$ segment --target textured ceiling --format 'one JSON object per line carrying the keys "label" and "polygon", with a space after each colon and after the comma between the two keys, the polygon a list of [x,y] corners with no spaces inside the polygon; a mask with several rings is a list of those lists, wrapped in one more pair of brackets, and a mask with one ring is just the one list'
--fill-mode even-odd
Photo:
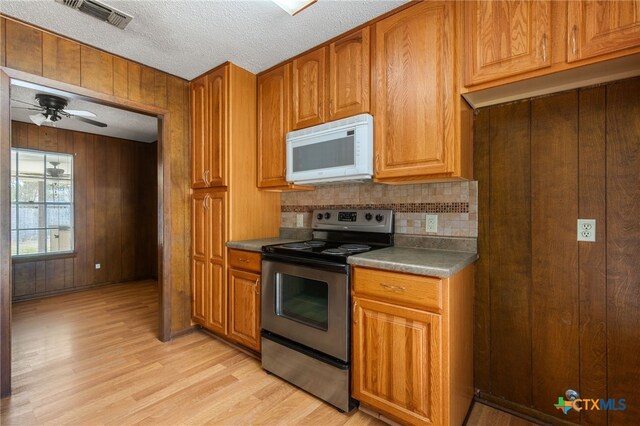
{"label": "textured ceiling", "polygon": [[287,59],[403,4],[408,0],[320,0],[295,16],[291,17],[270,0],[126,0],[101,0],[105,3],[135,17],[124,31],[51,0],[0,0],[0,12],[118,55],[187,79],[191,79],[226,61],[230,61],[256,74]]}
{"label": "textured ceiling", "polygon": [[64,129],[96,134],[143,142],[153,142],[157,140],[157,118],[77,99],[73,99],[71,95],[57,90],[53,91],[43,87],[37,89],[22,87],[12,83],[11,88],[11,120],[33,124],[29,116],[39,112],[22,109],[29,106],[14,100],[18,100],[37,105],[35,98],[36,93],[50,93],[69,99],[67,109],[91,111],[97,116],[91,119],[108,124],[105,128],[95,126],[70,118],[64,118],[56,123],[56,127]]}

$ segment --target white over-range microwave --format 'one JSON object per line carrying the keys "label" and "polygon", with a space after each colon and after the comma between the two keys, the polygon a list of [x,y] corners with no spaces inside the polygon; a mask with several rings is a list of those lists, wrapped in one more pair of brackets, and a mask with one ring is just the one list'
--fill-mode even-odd
{"label": "white over-range microwave", "polygon": [[361,181],[371,179],[373,174],[373,117],[367,113],[288,133],[286,140],[286,180],[298,184],[318,184],[345,181]]}

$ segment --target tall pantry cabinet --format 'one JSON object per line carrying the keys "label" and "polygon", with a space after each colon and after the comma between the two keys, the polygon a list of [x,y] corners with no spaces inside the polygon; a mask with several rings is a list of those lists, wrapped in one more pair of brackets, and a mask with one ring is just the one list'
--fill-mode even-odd
{"label": "tall pantry cabinet", "polygon": [[257,174],[257,160],[254,154],[257,148],[256,123],[256,76],[231,63],[227,63],[190,82],[192,153],[192,249],[191,253],[192,273],[192,321],[213,332],[224,337],[228,336],[230,317],[237,318],[254,315],[250,312],[229,312],[229,306],[243,306],[228,299],[235,293],[228,291],[228,280],[229,262],[225,245],[227,241],[277,236],[279,227],[279,194],[260,191],[256,188]]}

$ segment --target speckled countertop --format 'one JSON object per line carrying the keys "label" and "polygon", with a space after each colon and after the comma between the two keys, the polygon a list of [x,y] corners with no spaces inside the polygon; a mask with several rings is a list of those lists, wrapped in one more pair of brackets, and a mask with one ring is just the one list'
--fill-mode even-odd
{"label": "speckled countertop", "polygon": [[348,263],[357,266],[363,266],[380,269],[446,278],[451,276],[479,258],[477,253],[445,250],[399,247],[395,246],[366,253],[349,256]]}
{"label": "speckled countertop", "polygon": [[300,239],[285,239],[277,237],[272,238],[256,239],[252,240],[232,241],[227,241],[226,246],[233,249],[237,249],[250,251],[257,252],[261,252],[262,246],[266,245],[281,244],[289,243],[293,242],[300,241]]}

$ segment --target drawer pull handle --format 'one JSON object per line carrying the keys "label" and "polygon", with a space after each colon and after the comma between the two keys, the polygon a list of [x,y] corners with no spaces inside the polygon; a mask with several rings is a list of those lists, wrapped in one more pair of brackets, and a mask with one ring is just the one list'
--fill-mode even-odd
{"label": "drawer pull handle", "polygon": [[572,33],[571,37],[572,45],[572,52],[573,56],[576,56],[577,52],[577,27],[575,24],[572,28]]}
{"label": "drawer pull handle", "polygon": [[383,283],[379,283],[380,285],[381,286],[386,289],[389,290],[397,292],[403,292],[407,289],[404,287],[400,286],[396,286]]}
{"label": "drawer pull handle", "polygon": [[244,258],[238,258],[238,261],[245,263],[249,263],[250,261],[248,259]]}
{"label": "drawer pull handle", "polygon": [[542,37],[542,55],[543,63],[546,63],[547,61],[547,37],[545,32]]}

